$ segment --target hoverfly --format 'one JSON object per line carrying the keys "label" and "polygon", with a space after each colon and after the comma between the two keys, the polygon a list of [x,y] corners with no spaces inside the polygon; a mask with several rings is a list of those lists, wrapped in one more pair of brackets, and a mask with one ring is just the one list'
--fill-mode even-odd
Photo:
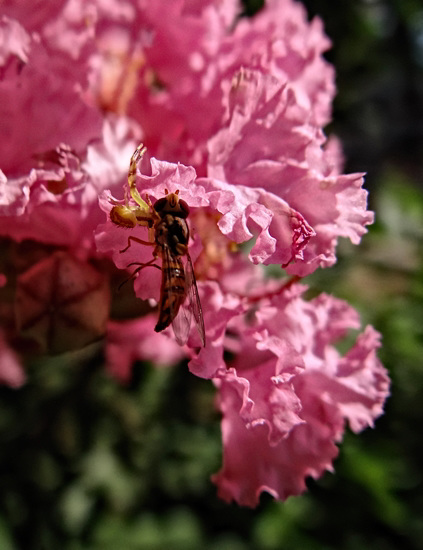
{"label": "hoverfly", "polygon": [[[117,225],[130,228],[140,225],[148,228],[148,241],[132,236],[128,236],[128,245],[119,252],[125,252],[133,242],[154,247],[152,260],[145,263],[133,263],[129,265],[138,265],[131,277],[133,277],[146,267],[154,267],[160,269],[162,274],[160,292],[158,320],[154,330],[159,333],[171,324],[178,344],[183,345],[187,341],[193,316],[203,346],[205,346],[205,331],[201,305],[198,293],[192,261],[188,252],[189,230],[187,222],[189,207],[185,201],[179,198],[179,190],[172,194],[165,190],[166,195],[153,204],[148,196],[143,201],[136,187],[136,167],[146,150],[141,143],[132,156],[128,173],[128,183],[129,193],[136,205],[130,205],[128,191],[126,190],[125,205],[115,205],[110,212],[110,220]],[[159,256],[162,261],[161,267],[154,263]],[[184,266],[183,257],[187,260]]]}

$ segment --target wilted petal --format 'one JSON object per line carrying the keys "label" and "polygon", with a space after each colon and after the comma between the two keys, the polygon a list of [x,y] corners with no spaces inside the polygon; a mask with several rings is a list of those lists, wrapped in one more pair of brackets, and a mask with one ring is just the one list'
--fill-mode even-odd
{"label": "wilted petal", "polygon": [[104,336],[109,312],[110,298],[108,285],[102,274],[89,264],[80,261],[65,252],[58,252],[41,260],[19,276],[16,294],[16,317],[19,333],[21,337],[34,343],[42,353],[58,353],[82,347]]}

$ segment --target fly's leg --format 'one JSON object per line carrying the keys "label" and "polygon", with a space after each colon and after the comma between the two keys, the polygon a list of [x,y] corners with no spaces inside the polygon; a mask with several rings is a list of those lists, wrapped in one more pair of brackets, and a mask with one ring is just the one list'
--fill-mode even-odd
{"label": "fly's leg", "polygon": [[163,269],[159,265],[152,263],[157,259],[155,258],[154,258],[148,262],[144,263],[134,262],[130,263],[127,267],[130,267],[136,265],[139,267],[134,271],[133,275],[135,275],[140,272],[143,268],[148,267],[154,267],[160,270]]}
{"label": "fly's leg", "polygon": [[146,267],[154,267],[160,270],[160,272],[162,268],[158,265],[153,263],[157,260],[156,256],[152,256],[154,257],[148,262],[144,263],[133,262],[127,265],[127,267],[138,265],[138,266],[134,271],[129,278],[125,280],[119,285],[118,290],[120,290],[124,284],[125,284],[136,277],[136,276],[140,271]]}
{"label": "fly's leg", "polygon": [[155,243],[150,241],[143,240],[137,237],[131,236],[129,236],[128,239],[128,243],[126,247],[119,251],[120,253],[124,253],[126,251],[130,248],[132,242],[137,242],[137,243],[149,246],[155,246]]}

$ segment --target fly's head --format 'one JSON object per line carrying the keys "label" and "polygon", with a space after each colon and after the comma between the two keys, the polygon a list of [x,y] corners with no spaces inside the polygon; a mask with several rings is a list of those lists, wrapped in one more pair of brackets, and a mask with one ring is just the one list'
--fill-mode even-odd
{"label": "fly's head", "polygon": [[169,214],[173,216],[185,219],[188,217],[190,211],[187,203],[183,200],[179,198],[179,189],[174,193],[169,193],[165,189],[166,196],[157,200],[154,205],[154,209],[161,218],[163,218]]}

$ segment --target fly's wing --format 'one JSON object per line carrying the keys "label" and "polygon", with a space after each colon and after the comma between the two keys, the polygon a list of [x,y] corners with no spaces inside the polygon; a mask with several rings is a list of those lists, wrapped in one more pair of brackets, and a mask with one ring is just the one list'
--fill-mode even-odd
{"label": "fly's wing", "polygon": [[183,305],[183,308],[188,310],[193,315],[196,327],[200,336],[203,347],[205,346],[206,339],[205,336],[205,329],[201,304],[196,283],[192,262],[188,253],[187,255],[187,262],[185,268],[186,291],[187,297]]}
{"label": "fly's wing", "polygon": [[186,298],[186,282],[183,264],[180,258],[173,256],[168,246],[164,246],[162,252],[162,285],[159,312],[159,319],[155,330],[162,330],[167,327],[171,322],[176,341],[180,345],[184,345],[187,341],[190,330],[191,320],[191,312],[182,306]]}
{"label": "fly's wing", "polygon": [[189,309],[182,304],[180,307],[178,312],[172,322],[172,327],[177,343],[182,346],[186,343],[189,335],[192,315]]}
{"label": "fly's wing", "polygon": [[185,345],[189,335],[192,317],[194,316],[195,323],[201,339],[202,345],[205,346],[205,331],[201,305],[196,284],[192,261],[188,254],[185,269],[180,258],[173,256],[168,246],[164,246],[162,252],[162,287],[159,308],[159,319],[155,329],[157,331],[161,331],[171,323],[176,340],[179,345]]}

